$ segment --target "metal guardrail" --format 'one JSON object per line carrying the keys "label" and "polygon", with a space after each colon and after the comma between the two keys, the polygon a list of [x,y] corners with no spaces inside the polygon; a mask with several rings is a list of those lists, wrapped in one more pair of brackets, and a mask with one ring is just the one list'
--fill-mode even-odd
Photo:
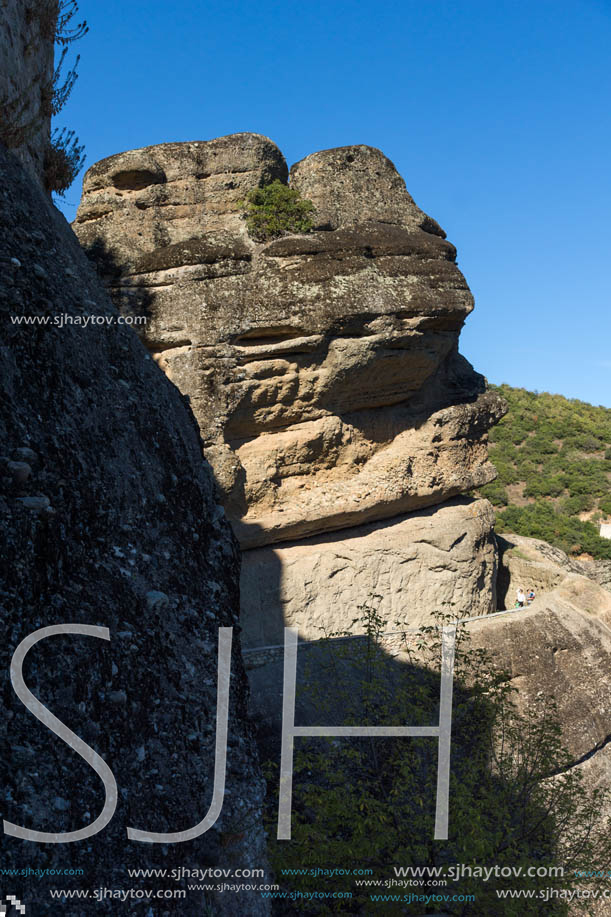
{"label": "metal guardrail", "polygon": [[[517,612],[526,610],[531,606],[526,606],[522,608],[508,609],[469,618],[458,619],[452,622],[450,626],[455,624],[460,625],[489,619],[493,617],[509,614],[513,614]],[[329,641],[338,642],[366,637],[366,634],[351,634],[338,637],[323,637],[313,640],[309,640],[299,641],[299,647],[307,648],[315,646],[320,643],[325,643]],[[269,650],[284,649],[284,644],[272,644],[242,649],[242,654],[257,653],[264,652]],[[421,628],[413,627],[398,631],[384,632],[380,636],[384,637],[397,636],[401,636],[408,633],[416,633],[420,632]],[[443,625],[432,625],[439,627],[445,626]]]}

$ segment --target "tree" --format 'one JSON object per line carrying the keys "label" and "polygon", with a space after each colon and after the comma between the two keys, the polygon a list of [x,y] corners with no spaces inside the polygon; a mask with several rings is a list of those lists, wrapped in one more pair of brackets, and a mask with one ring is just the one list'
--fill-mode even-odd
{"label": "tree", "polygon": [[[66,105],[78,76],[79,54],[72,67],[62,80],[62,72],[69,45],[83,37],[88,31],[87,21],[73,22],[78,14],[79,9],[77,0],[48,0],[41,8],[43,16],[46,9],[47,20],[46,27],[52,29],[52,36],[56,45],[62,48],[58,63],[55,68],[52,83],[42,93],[42,102],[47,114],[56,117]],[[85,162],[84,145],[80,144],[74,130],[63,129],[53,129],[49,140],[44,162],[44,180],[47,190],[62,196],[71,185]],[[41,33],[44,33],[45,23],[41,20]]]}

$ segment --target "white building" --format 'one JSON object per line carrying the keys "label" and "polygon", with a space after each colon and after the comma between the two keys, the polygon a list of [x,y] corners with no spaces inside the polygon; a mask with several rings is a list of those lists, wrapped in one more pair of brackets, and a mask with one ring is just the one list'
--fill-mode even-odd
{"label": "white building", "polygon": [[600,536],[606,538],[611,539],[611,523],[607,522],[608,523],[600,523]]}

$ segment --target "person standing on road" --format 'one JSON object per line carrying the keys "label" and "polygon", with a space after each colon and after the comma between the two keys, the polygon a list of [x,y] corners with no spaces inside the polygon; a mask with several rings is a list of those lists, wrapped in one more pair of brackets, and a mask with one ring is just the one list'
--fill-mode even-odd
{"label": "person standing on road", "polygon": [[524,592],[523,587],[519,587],[517,591],[517,599],[516,603],[518,607],[523,608],[526,602],[526,596]]}

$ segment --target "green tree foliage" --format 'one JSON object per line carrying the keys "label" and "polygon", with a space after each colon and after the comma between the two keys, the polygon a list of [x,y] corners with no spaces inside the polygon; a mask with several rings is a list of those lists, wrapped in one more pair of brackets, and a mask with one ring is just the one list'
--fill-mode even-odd
{"label": "green tree foliage", "polygon": [[493,482],[483,487],[480,491],[481,495],[491,501],[496,506],[506,506],[509,501],[508,493],[506,488],[498,479]]}
{"label": "green tree foliage", "polygon": [[559,496],[565,489],[565,480],[563,475],[553,475],[549,476],[541,475],[533,475],[524,488],[524,495],[533,497],[544,496]]}
{"label": "green tree foliage", "polygon": [[[435,739],[369,738],[296,738],[291,842],[275,840],[276,799],[269,799],[270,854],[277,881],[301,891],[352,891],[353,898],[312,902],[296,899],[282,913],[410,914],[439,913],[508,917],[539,914],[566,915],[566,902],[550,901],[543,912],[540,900],[498,900],[497,888],[543,889],[550,885],[550,878],[496,879],[487,883],[466,876],[440,889],[426,884],[412,891],[475,896],[475,903],[395,903],[372,904],[368,895],[390,889],[355,886],[354,877],[335,876],[328,884],[319,876],[291,875],[289,880],[283,870],[302,870],[316,866],[372,869],[371,879],[393,877],[392,866],[450,866],[460,862],[474,867],[495,864],[500,867],[563,866],[566,875],[552,882],[558,888],[571,887],[574,871],[587,863],[608,862],[611,842],[598,817],[609,791],[590,791],[565,750],[555,710],[550,706],[518,712],[508,674],[495,668],[493,656],[470,646],[466,629],[459,624],[453,708],[449,840],[433,840],[437,771],[437,749]],[[438,721],[440,641],[440,627],[423,627],[404,647],[406,661],[399,662],[382,647],[383,620],[371,606],[360,608],[365,637],[327,642],[326,668],[318,654],[316,665],[305,677],[305,690],[318,723],[354,725],[425,725]],[[277,768],[269,765],[269,786],[277,783]]]}
{"label": "green tree foliage", "polygon": [[611,409],[546,393],[535,393],[503,385],[491,387],[504,397],[509,406],[508,414],[491,432],[490,458],[498,470],[498,479],[480,490],[498,509],[497,530],[540,538],[569,552],[578,553],[585,551],[599,558],[611,558],[611,541],[600,538],[597,524],[591,521],[611,514]]}
{"label": "green tree foliage", "polygon": [[248,231],[252,238],[258,241],[264,241],[275,238],[285,233],[306,233],[312,230],[312,221],[310,216],[315,209],[311,201],[302,198],[298,191],[289,187],[277,179],[265,186],[253,189],[242,203]]}

